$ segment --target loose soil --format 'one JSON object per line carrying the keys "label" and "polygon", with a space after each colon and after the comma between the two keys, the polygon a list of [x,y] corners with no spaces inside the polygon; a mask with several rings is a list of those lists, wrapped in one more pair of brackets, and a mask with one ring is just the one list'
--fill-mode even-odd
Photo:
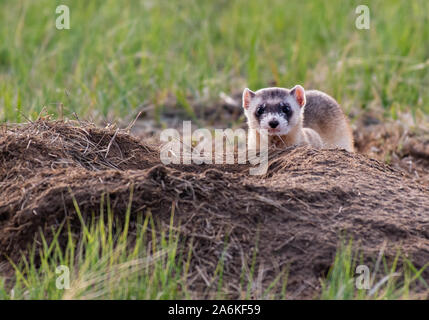
{"label": "loose soil", "polygon": [[[190,269],[189,288],[200,297],[207,293],[207,280],[213,275],[221,255],[225,257],[224,283],[228,285],[229,297],[240,298],[239,283],[243,263],[250,264],[253,252],[257,251],[257,273],[265,287],[286,267],[289,273],[288,290],[290,298],[312,298],[320,292],[320,279],[325,277],[333,261],[341,239],[353,238],[355,247],[371,267],[382,249],[387,261],[392,261],[399,250],[419,269],[429,262],[429,189],[426,176],[428,155],[427,145],[415,143],[403,148],[399,158],[411,157],[421,162],[419,179],[400,166],[390,165],[357,152],[352,154],[342,150],[315,150],[307,147],[291,148],[271,153],[268,172],[262,177],[249,175],[249,165],[185,165],[167,166],[160,163],[159,147],[113,127],[101,128],[86,123],[42,120],[36,122],[0,129],[0,263],[7,263],[6,256],[17,262],[42,231],[49,237],[52,229],[67,220],[78,230],[80,225],[72,199],[73,194],[83,213],[89,216],[100,209],[101,193],[109,193],[112,208],[118,218],[122,218],[129,203],[130,189],[133,185],[132,220],[139,214],[151,214],[160,224],[168,227],[173,205],[175,210],[175,220],[185,241],[193,243],[193,256]],[[370,133],[355,134],[358,150],[376,150],[362,143],[369,138]],[[429,281],[429,269],[423,273],[423,278]],[[64,233],[59,240],[67,241]]]}

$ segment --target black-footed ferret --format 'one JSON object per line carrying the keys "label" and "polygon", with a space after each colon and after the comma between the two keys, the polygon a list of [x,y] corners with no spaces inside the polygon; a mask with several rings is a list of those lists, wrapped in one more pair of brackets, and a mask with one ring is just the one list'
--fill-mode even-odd
{"label": "black-footed ferret", "polygon": [[352,131],[346,117],[337,102],[331,97],[325,93],[315,90],[304,91],[303,86],[297,85],[291,89],[274,87],[261,89],[255,92],[247,88],[243,91],[243,107],[248,123],[249,129],[256,129],[256,135],[249,135],[249,139],[256,138],[256,142],[251,140],[247,141],[249,146],[256,146],[259,150],[259,129],[266,129],[269,136],[269,145],[275,145],[279,147],[297,145],[310,145],[316,148],[341,148],[350,152],[354,152]]}

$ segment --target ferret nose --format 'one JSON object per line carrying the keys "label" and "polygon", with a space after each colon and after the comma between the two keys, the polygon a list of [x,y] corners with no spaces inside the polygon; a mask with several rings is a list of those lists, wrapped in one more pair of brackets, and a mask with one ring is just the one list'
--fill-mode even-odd
{"label": "ferret nose", "polygon": [[272,120],[269,122],[269,126],[272,128],[276,128],[279,124],[280,123],[276,120]]}

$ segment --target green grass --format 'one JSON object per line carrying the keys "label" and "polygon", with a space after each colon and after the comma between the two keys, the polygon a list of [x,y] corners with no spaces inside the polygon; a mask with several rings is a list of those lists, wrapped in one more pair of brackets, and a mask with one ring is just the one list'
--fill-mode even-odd
{"label": "green grass", "polygon": [[[29,255],[24,255],[21,263],[17,265],[12,262],[15,272],[13,276],[6,278],[0,275],[0,300],[43,299],[199,299],[203,298],[216,299],[228,299],[232,295],[223,279],[224,265],[224,254],[220,258],[214,273],[207,278],[209,285],[201,292],[192,291],[188,286],[190,264],[193,258],[192,241],[187,246],[174,226],[174,210],[171,215],[170,224],[167,230],[157,226],[149,210],[145,215],[138,215],[134,228],[130,229],[131,206],[126,212],[124,221],[117,220],[110,206],[109,196],[103,194],[99,213],[86,222],[76,202],[74,207],[81,222],[80,234],[73,233],[69,224],[62,223],[59,227],[52,231],[53,236],[51,241],[46,241],[45,236],[41,234],[42,249],[36,251],[34,245]],[[429,264],[418,271],[407,258],[403,256],[403,267],[399,268],[398,263],[400,255],[389,266],[381,252],[372,272],[369,290],[357,289],[355,271],[359,258],[350,243],[340,246],[326,279],[322,279],[322,291],[318,299],[399,299],[422,298],[413,293],[412,286],[418,282],[426,288],[426,295],[429,291],[429,286],[420,275]],[[239,290],[241,299],[286,299],[295,293],[287,291],[288,274],[286,268],[267,286],[263,286],[256,272],[256,249],[249,264],[243,263]],[[65,284],[64,279],[64,267],[68,268],[69,274],[68,289],[56,286]],[[60,232],[64,232],[68,237],[65,246],[59,239]],[[225,239],[225,249],[228,245],[228,239]]]}
{"label": "green grass", "polygon": [[[189,267],[190,258],[189,249],[178,253],[179,243],[179,238],[174,230],[167,235],[164,231],[157,234],[151,214],[147,214],[145,219],[141,214],[137,219],[134,237],[130,236],[129,222],[131,213],[130,208],[125,215],[125,221],[121,224],[115,219],[108,202],[106,213],[103,205],[98,219],[86,225],[76,203],[77,213],[82,222],[82,234],[75,235],[69,228],[66,232],[69,236],[65,249],[60,243],[58,236],[65,224],[52,232],[56,235],[49,244],[41,234],[43,246],[41,250],[37,252],[33,249],[28,258],[23,257],[23,262],[19,265],[14,265],[15,275],[12,279],[13,287],[8,286],[5,280],[0,280],[0,299],[178,299],[189,298],[185,281]],[[55,271],[60,266],[66,266],[70,273],[70,281],[67,290],[57,287],[57,281],[64,285],[63,279],[57,280],[64,273]]]}
{"label": "green grass", "polygon": [[[15,265],[15,275],[9,278],[0,277],[0,300],[43,299],[197,299],[204,298],[227,299],[229,293],[222,279],[223,263],[221,258],[214,274],[209,280],[211,284],[204,292],[192,292],[187,286],[189,266],[192,258],[192,246],[186,248],[172,227],[167,234],[163,231],[157,234],[152,217],[148,215],[137,223],[137,229],[131,242],[126,225],[113,232],[113,215],[109,212],[87,229],[86,224],[76,242],[71,231],[66,247],[62,248],[56,236],[49,244],[43,240],[43,248],[38,252],[34,252],[18,266]],[[369,290],[355,288],[357,260],[349,246],[340,246],[327,278],[322,280],[322,292],[318,298],[325,300],[376,299],[408,299],[425,297],[413,293],[411,286],[420,281],[426,288],[426,295],[429,291],[429,286],[420,275],[427,266],[419,270],[415,269],[409,260],[404,259],[403,268],[399,270],[398,263],[399,254],[390,267],[383,261],[383,270],[370,270],[380,278],[376,283],[372,277]],[[256,278],[253,261],[250,270],[243,266],[241,280],[242,299],[287,299],[287,273],[283,272],[267,287],[255,289]],[[57,283],[65,284],[61,278],[63,271],[56,271],[59,266],[66,266],[70,272],[70,282],[68,289],[57,288]],[[376,268],[380,267],[380,261],[376,261]],[[56,235],[62,230],[58,228]]]}
{"label": "green grass", "polygon": [[[372,270],[368,268],[369,274],[369,287],[362,289],[357,288],[357,279],[362,273],[357,273],[357,265],[366,265],[362,262],[364,257],[360,256],[357,250],[352,250],[352,243],[351,241],[346,245],[343,243],[340,245],[332,266],[329,271],[327,278],[322,283],[322,288],[321,299],[332,300],[349,300],[354,299],[381,300],[404,299],[420,299],[429,293],[429,285],[420,274],[429,266],[429,263],[424,266],[420,269],[416,269],[407,257],[398,252],[393,262],[387,263],[382,251],[380,252]],[[420,296],[415,293],[413,289],[417,283],[420,285],[423,291]],[[399,258],[403,262],[399,265]]]}
{"label": "green grass", "polygon": [[[272,84],[289,87],[297,83],[327,91],[341,102],[347,110],[380,106],[386,110],[386,115],[394,117],[398,111],[429,112],[429,49],[427,40],[429,36],[429,3],[424,0],[407,1],[403,0],[367,2],[371,11],[371,30],[358,30],[355,26],[355,8],[363,1],[324,0],[269,1],[262,3],[256,0],[230,0],[207,1],[190,0],[132,1],[100,0],[85,1],[19,0],[3,0],[0,5],[0,121],[25,121],[21,114],[35,118],[45,105],[49,111],[58,114],[59,104],[63,103],[65,115],[70,117],[73,111],[85,118],[117,120],[132,117],[138,108],[147,103],[153,103],[162,112],[167,94],[173,94],[192,118],[193,112],[188,100],[216,101],[221,90],[228,93],[240,91],[246,86],[255,89]],[[60,30],[55,29],[55,7],[60,4],[66,4],[70,7],[71,30]]]}
{"label": "green grass", "polygon": [[[74,203],[77,215],[81,223],[80,233],[74,233],[69,224],[62,223],[59,227],[52,231],[53,239],[48,242],[45,238],[45,234],[41,234],[42,249],[38,250],[33,246],[29,253],[22,256],[22,261],[18,266],[10,260],[15,271],[14,275],[8,278],[0,275],[0,300],[9,299],[182,299],[212,298],[227,299],[231,294],[227,286],[223,281],[224,263],[223,253],[213,274],[207,276],[208,285],[204,291],[194,292],[188,288],[190,262],[193,257],[192,240],[186,245],[174,225],[174,210],[171,214],[170,223],[167,230],[157,225],[150,212],[138,215],[134,227],[130,229],[131,206],[129,206],[124,219],[118,220],[111,209],[109,198],[103,195],[100,207],[100,211],[97,215],[93,214],[89,222],[84,217],[76,201]],[[243,265],[239,292],[244,294],[240,298],[278,299],[285,298],[287,278],[286,272],[281,272],[266,289],[261,287],[260,280],[255,273],[256,252],[248,268],[247,262]],[[65,267],[69,270],[69,288],[58,288],[57,283],[64,285],[63,277],[64,269],[56,270]],[[65,247],[59,239],[60,232],[64,232],[68,237]],[[280,290],[274,291],[278,286]],[[226,240],[225,250],[228,244]]]}

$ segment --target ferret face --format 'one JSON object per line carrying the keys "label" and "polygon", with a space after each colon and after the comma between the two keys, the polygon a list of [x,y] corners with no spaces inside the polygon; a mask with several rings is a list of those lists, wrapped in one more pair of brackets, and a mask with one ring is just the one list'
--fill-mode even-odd
{"label": "ferret face", "polygon": [[291,89],[277,88],[266,88],[254,92],[246,88],[243,93],[243,106],[248,122],[249,128],[258,130],[262,129],[266,129],[269,135],[287,135],[301,120],[302,108],[305,104],[305,93],[303,88],[298,85]]}

